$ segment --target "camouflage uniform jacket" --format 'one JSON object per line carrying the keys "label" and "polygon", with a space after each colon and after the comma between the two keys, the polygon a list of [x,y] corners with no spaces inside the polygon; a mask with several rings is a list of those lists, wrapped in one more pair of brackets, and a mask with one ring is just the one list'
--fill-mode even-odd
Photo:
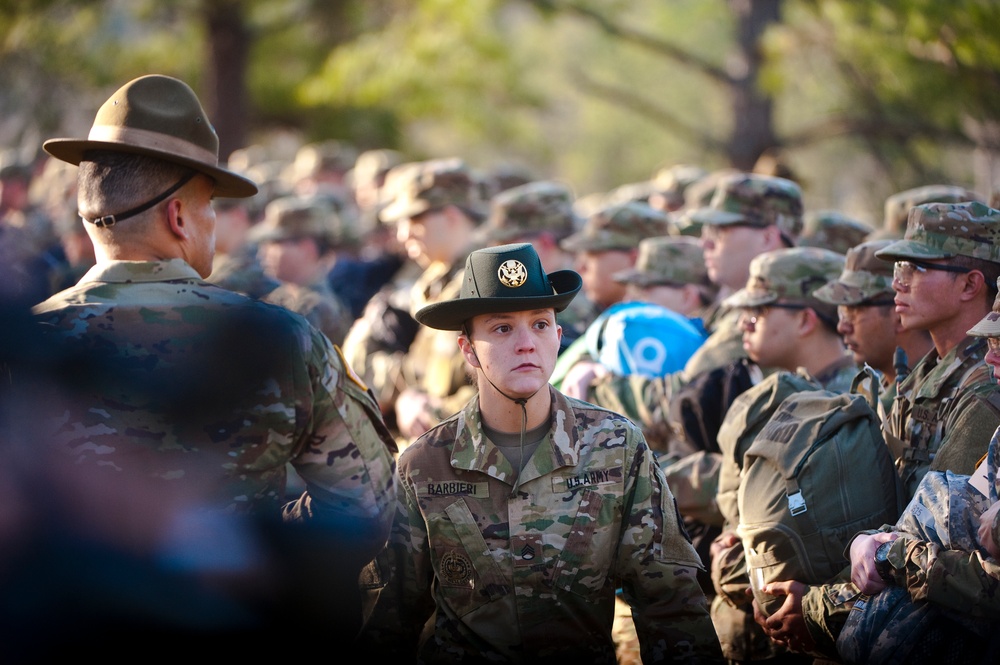
{"label": "camouflage uniform jacket", "polygon": [[[904,499],[912,498],[920,482],[929,470],[971,474],[986,451],[986,443],[1000,423],[1000,389],[992,378],[991,369],[984,361],[986,346],[983,338],[967,337],[942,359],[933,348],[897,387],[897,395],[882,431],[893,453],[904,488]],[[810,586],[802,600],[803,614],[813,639],[829,652],[860,591],[849,581],[849,569],[826,585]]]}
{"label": "camouflage uniform jacket", "polygon": [[325,277],[307,286],[289,283],[282,284],[266,295],[263,300],[301,314],[312,324],[321,331],[336,345],[342,345],[353,320],[350,309],[344,301],[332,291]]}
{"label": "camouflage uniform jacket", "polygon": [[[939,662],[952,656],[963,662],[976,662],[992,648],[993,658],[983,658],[982,662],[993,662],[1000,639],[995,632],[1000,613],[1000,566],[979,541],[980,516],[998,499],[997,469],[1000,462],[1000,432],[999,428],[990,441],[986,470],[985,495],[969,486],[969,475],[930,471],[924,476],[911,502],[893,527],[885,526],[880,530],[899,534],[886,556],[892,567],[893,585],[874,596],[862,596],[838,638],[837,649],[844,662],[883,662],[891,658],[900,662]],[[996,540],[999,520],[994,520],[992,537]]]}
{"label": "camouflage uniform jacket", "polygon": [[985,364],[986,344],[983,338],[967,337],[942,359],[932,348],[898,387],[898,392],[884,429],[887,443],[892,451],[907,497],[911,497],[927,470],[949,470],[956,473],[971,474],[977,462],[986,452],[986,446],[993,432],[1000,423],[1000,388],[993,379],[991,368]]}
{"label": "camouflage uniform jacket", "polygon": [[332,344],[301,316],[207,283],[182,259],[157,262],[112,261],[94,266],[75,287],[54,295],[33,310],[42,327],[73,360],[101,369],[78,376],[63,419],[53,424],[52,438],[75,460],[76,468],[126,477],[130,474],[175,489],[183,483],[193,492],[208,492],[205,505],[227,512],[280,516],[289,462],[308,483],[308,492],[285,508],[287,520],[326,517],[354,525],[359,536],[368,536],[374,553],[382,546],[391,522],[394,487],[393,442],[371,398]]}
{"label": "camouflage uniform jacket", "polygon": [[[400,452],[398,510],[386,550],[375,560],[385,585],[360,636],[366,653],[383,653],[394,662],[551,662],[569,655],[575,663],[616,663],[611,634],[617,588],[632,606],[644,661],[676,660],[687,662],[719,661],[721,653],[695,573],[702,564],[680,527],[672,496],[640,432],[631,422],[614,413],[566,397],[552,387],[552,427],[518,478],[504,455],[483,435],[477,396],[462,410]],[[422,645],[417,643],[429,618]]]}
{"label": "camouflage uniform jacket", "polygon": [[262,298],[279,286],[279,282],[265,274],[256,256],[256,248],[251,247],[230,255],[217,254],[214,261],[212,272],[206,280],[223,288],[243,293],[257,299]]}

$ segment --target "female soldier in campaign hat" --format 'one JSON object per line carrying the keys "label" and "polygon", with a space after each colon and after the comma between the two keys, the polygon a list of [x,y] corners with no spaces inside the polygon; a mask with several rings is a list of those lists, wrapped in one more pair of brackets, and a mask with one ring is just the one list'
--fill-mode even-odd
{"label": "female soldier in campaign hat", "polygon": [[388,544],[369,569],[379,593],[360,637],[366,649],[407,662],[531,662],[569,656],[575,663],[616,663],[612,624],[617,588],[632,607],[644,661],[683,657],[689,662],[721,661],[721,653],[695,573],[702,564],[679,524],[673,497],[640,430],[623,416],[565,396],[549,385],[562,333],[554,318],[581,289],[581,277],[569,269],[546,274],[531,244],[523,243],[475,250],[467,259],[461,297],[425,306],[415,314],[421,324],[458,332],[458,343],[480,391],[462,410],[422,436],[400,453],[398,507]]}

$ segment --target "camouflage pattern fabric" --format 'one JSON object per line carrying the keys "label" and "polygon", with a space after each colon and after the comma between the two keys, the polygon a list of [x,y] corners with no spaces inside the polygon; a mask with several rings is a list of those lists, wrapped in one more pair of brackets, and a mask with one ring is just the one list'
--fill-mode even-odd
{"label": "camouflage pattern fabric", "polygon": [[885,425],[886,442],[894,456],[897,468],[908,498],[913,495],[922,477],[930,470],[971,474],[977,462],[986,451],[986,444],[1000,422],[1000,387],[993,381],[991,368],[985,364],[986,344],[982,339],[967,337],[942,359],[932,349],[897,388],[897,395]]}
{"label": "camouflage pattern fabric", "polygon": [[[904,497],[912,498],[923,477],[929,472],[951,472],[970,475],[986,451],[988,441],[1000,423],[1000,389],[993,381],[990,368],[984,362],[986,344],[969,336],[943,358],[938,357],[933,349],[919,361],[907,378],[897,386],[897,394],[891,410],[883,425],[883,432],[902,482]],[[857,588],[849,583],[849,575],[839,582],[809,588],[803,600],[803,614],[815,640],[821,644],[833,644],[859,595]]]}
{"label": "camouflage pattern fabric", "polygon": [[816,290],[813,295],[820,300],[835,305],[856,305],[875,300],[884,300],[890,304],[895,294],[892,287],[893,277],[893,264],[877,258],[876,253],[890,245],[892,241],[887,239],[862,242],[847,251],[843,271],[839,277]]}
{"label": "camouflage pattern fabric", "polygon": [[877,258],[889,261],[912,259],[924,260],[947,259],[959,255],[1000,263],[1000,210],[996,210],[978,202],[952,204],[932,203],[911,208],[904,237],[876,253]]}
{"label": "camouflage pattern fabric", "polygon": [[565,251],[576,252],[589,251],[630,250],[636,248],[641,240],[649,237],[669,235],[671,222],[668,214],[653,208],[646,203],[634,202],[626,202],[603,207],[587,218],[582,229],[562,241],[560,245]]}
{"label": "camouflage pattern fabric", "polygon": [[764,306],[773,303],[798,304],[811,308],[831,321],[836,322],[837,316],[836,307],[814,296],[816,291],[839,276],[845,264],[845,256],[834,251],[812,247],[796,247],[765,252],[755,257],[750,263],[748,280],[745,287],[725,300],[725,306],[742,308]]}
{"label": "camouflage pattern fabric", "polygon": [[845,255],[848,250],[865,241],[866,237],[874,230],[870,225],[836,210],[822,210],[805,213],[803,229],[798,239],[797,245],[804,247],[822,247]]}
{"label": "camouflage pattern fabric", "polygon": [[711,288],[700,243],[693,238],[673,236],[661,236],[642,239],[638,245],[638,252],[634,267],[614,274],[613,279],[619,282],[649,286],[661,284],[668,285],[678,285],[693,284]]}
{"label": "camouflage pattern fabric", "polygon": [[560,240],[575,232],[581,223],[573,208],[574,195],[567,185],[554,181],[535,181],[506,190],[493,197],[490,203],[490,213],[485,223],[480,227],[478,237],[482,244],[505,244],[532,234],[548,231]]}
{"label": "camouflage pattern fabric", "polygon": [[388,223],[415,216],[433,209],[453,205],[461,207],[477,219],[485,218],[487,202],[481,184],[474,173],[461,159],[449,158],[417,162],[409,162],[394,167],[387,173],[384,191],[390,202],[379,212],[380,220]]}
{"label": "camouflage pattern fabric", "polygon": [[278,287],[279,283],[265,274],[260,263],[256,258],[256,247],[251,247],[237,254],[233,255],[225,255],[217,254],[213,263],[213,271],[206,280],[225,289],[245,294],[256,299],[260,299]]}
{"label": "camouflage pattern fabric", "polygon": [[262,300],[285,308],[302,315],[312,324],[322,332],[336,345],[343,344],[353,319],[349,307],[332,290],[324,278],[308,286],[286,283],[282,284],[264,296]]}
{"label": "camouflage pattern fabric", "polygon": [[901,191],[888,197],[885,202],[882,227],[873,233],[871,239],[879,239],[883,238],[896,239],[902,237],[905,231],[910,210],[916,206],[931,203],[957,203],[974,201],[987,202],[984,197],[961,186],[942,184],[934,184]]}
{"label": "camouflage pattern fabric", "polygon": [[846,663],[910,662],[917,663],[935,663],[958,658],[963,662],[995,662],[1000,649],[1000,639],[996,635],[996,623],[1000,618],[1000,566],[978,542],[979,517],[998,497],[997,471],[1000,461],[1000,443],[996,432],[990,443],[987,459],[989,497],[970,487],[968,475],[934,471],[924,476],[911,502],[892,529],[900,534],[889,550],[888,558],[895,571],[895,584],[873,597],[863,596],[857,601],[838,638],[837,649]]}
{"label": "camouflage pattern fabric", "polygon": [[79,284],[34,307],[35,317],[69,356],[97,364],[104,370],[77,377],[64,420],[53,423],[52,437],[83,471],[144,479],[172,492],[184,488],[204,498],[207,509],[278,516],[285,498],[286,466],[290,463],[308,484],[308,492],[284,509],[286,520],[332,519],[342,524],[356,522],[357,541],[380,547],[389,526],[394,490],[394,444],[371,397],[327,339],[298,315],[204,282],[182,259],[159,262],[108,261],[90,270]]}
{"label": "camouflage pattern fabric", "polygon": [[759,227],[776,225],[788,240],[793,241],[800,236],[804,223],[802,193],[798,183],[783,178],[749,173],[737,173],[720,178],[715,187],[714,193],[708,205],[691,211],[690,216],[696,223],[714,225],[726,225],[741,224]]}
{"label": "camouflage pattern fabric", "polygon": [[384,584],[361,636],[361,649],[397,662],[538,662],[569,657],[568,663],[616,663],[612,629],[617,587],[632,607],[644,661],[721,662],[719,648],[695,574],[702,564],[680,527],[674,501],[638,428],[618,415],[566,397],[552,388],[552,429],[518,477],[502,452],[483,435],[477,400],[402,451],[399,461],[400,490],[397,513],[387,548],[375,562]]}

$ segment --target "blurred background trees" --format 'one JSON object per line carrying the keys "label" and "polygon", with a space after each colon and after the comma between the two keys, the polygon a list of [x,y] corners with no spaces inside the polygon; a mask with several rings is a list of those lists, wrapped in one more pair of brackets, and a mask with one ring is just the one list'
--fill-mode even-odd
{"label": "blurred background trees", "polygon": [[150,72],[179,75],[199,91],[219,132],[224,156],[246,144],[340,139],[360,149],[394,148],[415,159],[456,154],[483,168],[514,164],[540,177],[557,177],[572,183],[582,195],[650,178],[658,168],[679,163],[751,169],[760,157],[777,158],[803,184],[809,207],[835,207],[879,224],[884,197],[900,189],[945,181],[989,193],[1000,183],[1000,3],[981,0],[627,0],[0,0],[0,145],[30,158],[47,136],[84,135],[98,105],[125,80]]}

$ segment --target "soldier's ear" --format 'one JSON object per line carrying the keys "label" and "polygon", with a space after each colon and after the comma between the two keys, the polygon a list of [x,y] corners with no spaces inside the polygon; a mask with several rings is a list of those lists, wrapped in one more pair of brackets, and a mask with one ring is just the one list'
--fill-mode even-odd
{"label": "soldier's ear", "polygon": [[973,270],[967,273],[961,274],[958,276],[963,279],[963,289],[960,297],[966,300],[972,300],[983,297],[983,293],[987,290],[985,277],[981,271],[977,270]]}
{"label": "soldier's ear", "polygon": [[466,332],[462,331],[458,337],[458,344],[465,360],[472,368],[481,368],[481,364],[475,351],[474,345]]}

